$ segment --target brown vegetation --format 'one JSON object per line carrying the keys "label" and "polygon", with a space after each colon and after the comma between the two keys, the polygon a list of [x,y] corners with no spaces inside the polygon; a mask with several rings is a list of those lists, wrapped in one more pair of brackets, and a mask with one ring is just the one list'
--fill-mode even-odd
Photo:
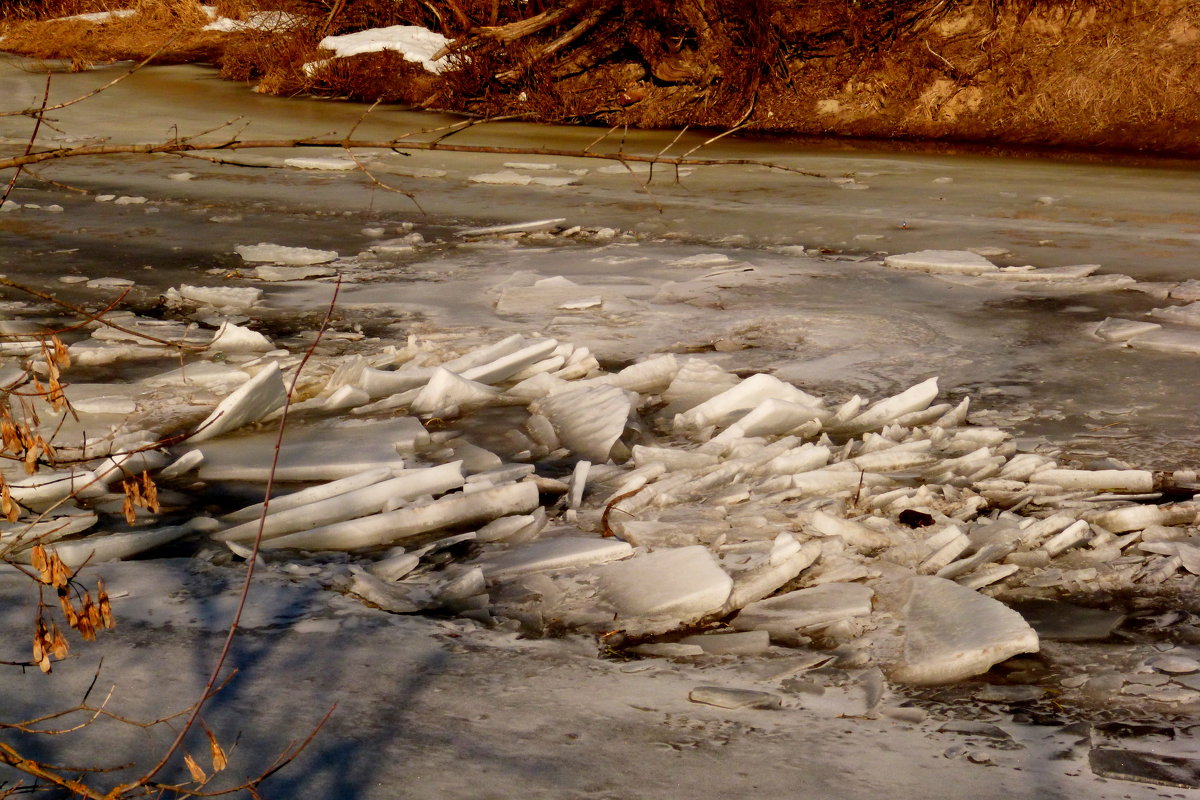
{"label": "brown vegetation", "polygon": [[[227,77],[257,82],[260,90],[285,94],[305,92],[451,109],[485,116],[520,114],[536,119],[659,127],[744,125],[762,131],[883,138],[948,139],[1200,154],[1200,105],[1190,79],[1200,65],[1200,3],[1190,0],[578,0],[226,0],[222,13],[239,14],[261,7],[284,8],[300,16],[301,24],[287,31],[200,34],[180,9],[196,0],[139,0],[139,17],[102,24],[8,22],[5,48],[41,57],[70,57],[81,63],[115,57],[144,57],[173,37],[166,59],[213,59]],[[387,53],[341,59],[305,75],[302,65],[322,58],[317,45],[323,36],[396,24],[421,25],[453,38],[454,68],[436,76]],[[70,9],[111,5],[112,0],[26,0],[19,6]]]}

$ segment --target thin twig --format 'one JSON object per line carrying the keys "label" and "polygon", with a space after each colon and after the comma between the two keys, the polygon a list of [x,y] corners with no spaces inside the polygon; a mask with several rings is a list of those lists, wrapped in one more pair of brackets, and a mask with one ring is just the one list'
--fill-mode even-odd
{"label": "thin twig", "polygon": [[[48,101],[51,84],[52,74],[47,74],[46,83],[42,100],[41,111],[36,114],[36,122],[25,148],[25,155],[29,155],[32,151],[43,123],[45,109]],[[4,204],[13,190],[22,172],[22,168],[18,166],[9,181],[4,192],[0,197],[0,207]]]}

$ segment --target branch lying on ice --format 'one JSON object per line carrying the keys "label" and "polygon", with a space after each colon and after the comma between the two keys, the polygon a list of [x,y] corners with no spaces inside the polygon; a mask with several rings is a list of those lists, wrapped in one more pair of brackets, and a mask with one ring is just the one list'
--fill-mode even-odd
{"label": "branch lying on ice", "polygon": [[755,166],[821,179],[829,178],[824,174],[759,159],[712,159],[619,153],[599,153],[581,149],[444,144],[440,142],[413,142],[402,139],[388,140],[315,139],[264,139],[260,140],[229,140],[217,142],[199,142],[179,140],[144,144],[105,144],[55,149],[0,159],[0,170],[17,168],[67,158],[94,156],[172,154],[250,149],[323,148],[340,148],[387,149],[399,152],[410,151],[436,151],[509,155],[534,155],[596,159],[626,163],[644,163],[674,166]]}

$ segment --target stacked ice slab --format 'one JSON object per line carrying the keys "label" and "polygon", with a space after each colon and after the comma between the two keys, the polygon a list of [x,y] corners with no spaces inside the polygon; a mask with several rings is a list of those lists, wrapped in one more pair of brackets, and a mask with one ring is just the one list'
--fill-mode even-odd
{"label": "stacked ice slab", "polygon": [[[1085,470],[1018,448],[1006,431],[968,424],[968,401],[941,402],[934,377],[873,403],[857,395],[834,403],[764,373],[741,378],[706,360],[658,353],[615,372],[603,371],[587,348],[547,337],[518,335],[458,352],[446,341],[345,357],[314,356],[297,378],[300,358],[271,348],[195,362],[126,390],[126,404],[95,402],[96,419],[120,406],[124,434],[85,445],[79,468],[8,483],[29,514],[3,529],[3,547],[17,557],[35,541],[52,542],[70,563],[126,557],[175,539],[211,540],[247,558],[255,549],[272,560],[306,560],[313,551],[348,551],[351,563],[333,583],[384,609],[405,613],[436,609],[536,633],[565,630],[661,638],[702,625],[737,643],[699,636],[671,646],[713,652],[783,646],[835,649],[863,664],[877,663],[895,680],[916,683],[953,682],[1018,653],[1038,650],[1037,636],[1021,617],[993,597],[1047,597],[1077,588],[1118,589],[1140,584],[1194,586],[1200,565],[1194,503],[1161,503],[1156,475],[1137,469]],[[109,511],[125,477],[147,473],[160,482],[289,482],[289,493],[220,516],[167,525],[144,513],[134,527],[114,524]],[[153,441],[188,421],[191,438],[167,452]],[[292,385],[291,422],[276,458],[276,424]]]}

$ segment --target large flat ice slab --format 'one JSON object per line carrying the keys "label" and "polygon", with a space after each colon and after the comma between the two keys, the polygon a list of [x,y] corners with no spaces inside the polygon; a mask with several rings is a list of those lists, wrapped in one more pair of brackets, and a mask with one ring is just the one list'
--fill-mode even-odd
{"label": "large flat ice slab", "polygon": [[915,252],[888,256],[884,260],[885,265],[893,268],[936,273],[971,274],[980,274],[997,271],[997,267],[986,258],[970,251],[944,250],[923,250]]}
{"label": "large flat ice slab", "polygon": [[721,608],[732,590],[733,581],[720,567],[712,553],[703,546],[697,545],[659,551],[597,569],[601,592],[618,610],[618,623],[631,618],[670,618],[683,621],[693,621]]}
{"label": "large flat ice slab", "polygon": [[[418,419],[410,417],[399,417],[387,420],[356,423],[344,422],[335,426],[290,430],[286,432],[275,478],[281,481],[321,481],[342,479],[376,467],[404,467],[401,451],[407,452],[428,441],[428,435]],[[229,437],[205,443],[199,448],[206,456],[198,475],[203,480],[228,480],[265,481],[270,472],[277,433],[271,430],[244,436]]]}
{"label": "large flat ice slab", "polygon": [[278,364],[272,363],[243,384],[220,403],[200,425],[190,438],[191,442],[207,441],[260,419],[284,405],[287,395]]}
{"label": "large flat ice slab", "polygon": [[985,672],[995,664],[1017,654],[1037,652],[1039,648],[1038,636],[1021,615],[999,602],[949,580],[930,576],[912,578],[909,597],[904,610],[905,639],[903,661],[892,669],[890,676],[896,682],[925,685],[955,682]]}
{"label": "large flat ice slab", "polygon": [[534,403],[531,409],[545,416],[550,422],[559,440],[572,451],[594,462],[603,463],[608,461],[610,452],[625,429],[632,407],[632,397],[629,392],[613,386],[602,385],[581,389],[575,389],[555,394]]}
{"label": "large flat ice slab", "polygon": [[484,523],[503,516],[528,513],[539,506],[538,489],[532,482],[521,482],[473,492],[451,494],[432,502],[280,536],[265,543],[263,547],[314,550],[350,550],[396,543],[431,532]]}
{"label": "large flat ice slab", "polygon": [[505,579],[528,573],[564,569],[603,563],[627,557],[633,553],[630,544],[614,539],[604,539],[577,537],[562,537],[543,540],[507,551],[491,559],[482,565],[485,576],[490,580]]}

